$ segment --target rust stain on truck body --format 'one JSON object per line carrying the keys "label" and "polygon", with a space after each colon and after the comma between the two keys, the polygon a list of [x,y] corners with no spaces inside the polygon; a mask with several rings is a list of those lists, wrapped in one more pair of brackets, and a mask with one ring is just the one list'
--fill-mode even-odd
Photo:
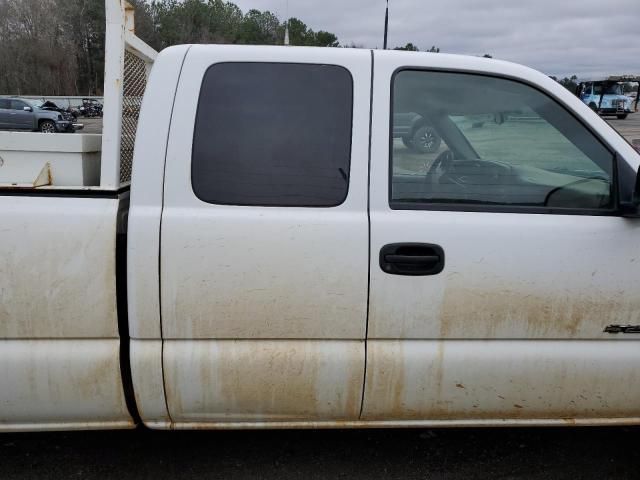
{"label": "rust stain on truck body", "polygon": [[[4,216],[0,254],[0,338],[117,338],[115,254],[117,199],[92,199],[90,203],[80,202],[74,198],[47,198],[46,206],[40,197],[17,197],[8,196],[1,199]],[[61,214],[66,219],[60,222]]]}
{"label": "rust stain on truck body", "polygon": [[540,339],[573,338],[608,338],[603,332],[604,327],[612,323],[634,324],[640,322],[640,297],[624,291],[617,291],[591,295],[567,292],[557,289],[543,293],[537,293],[530,288],[513,286],[509,288],[490,288],[486,289],[461,286],[453,284],[446,287],[439,316],[441,338],[517,338]]}
{"label": "rust stain on truck body", "polygon": [[164,358],[165,384],[170,415],[174,422],[213,422],[264,421],[357,420],[361,403],[364,366],[364,341],[258,340],[200,340],[196,341],[166,341]]}
{"label": "rust stain on truck body", "polygon": [[635,367],[640,361],[640,352],[632,342],[606,341],[575,341],[569,342],[513,340],[372,340],[367,349],[367,382],[362,420],[373,421],[402,420],[547,419],[628,418],[640,416],[640,375]]}

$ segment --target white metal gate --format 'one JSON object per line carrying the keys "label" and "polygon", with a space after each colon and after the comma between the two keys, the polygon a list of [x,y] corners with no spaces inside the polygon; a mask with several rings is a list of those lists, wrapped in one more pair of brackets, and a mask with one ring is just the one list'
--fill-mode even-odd
{"label": "white metal gate", "polygon": [[150,70],[158,53],[135,35],[134,7],[125,0],[105,0],[106,13],[104,102],[105,106],[103,124],[101,176],[100,186],[104,189],[114,189],[131,181],[133,152],[139,113]]}

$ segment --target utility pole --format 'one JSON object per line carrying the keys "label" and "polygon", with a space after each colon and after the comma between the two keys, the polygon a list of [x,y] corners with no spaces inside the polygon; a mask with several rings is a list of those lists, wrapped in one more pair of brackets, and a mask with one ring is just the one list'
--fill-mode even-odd
{"label": "utility pole", "polygon": [[384,27],[384,36],[383,49],[387,50],[387,46],[388,26],[388,6],[389,0],[386,0],[385,22]]}
{"label": "utility pole", "polygon": [[290,45],[289,32],[289,13],[288,15],[289,8],[289,4],[288,0],[286,2],[286,19],[285,30],[284,45]]}

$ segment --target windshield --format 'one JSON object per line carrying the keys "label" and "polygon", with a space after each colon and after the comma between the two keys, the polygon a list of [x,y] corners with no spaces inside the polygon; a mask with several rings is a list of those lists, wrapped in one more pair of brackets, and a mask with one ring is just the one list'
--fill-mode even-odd
{"label": "windshield", "polygon": [[41,100],[21,99],[25,102],[32,106],[32,107],[40,109],[42,106],[44,102]]}
{"label": "windshield", "polygon": [[448,115],[449,119],[455,124],[474,150],[480,159],[495,161],[514,166],[527,166],[554,172],[569,173],[578,177],[592,177],[607,178],[607,174],[599,167],[564,134],[530,107],[522,106],[519,111],[508,112],[501,115],[500,123],[496,123],[495,115]]}
{"label": "windshield", "polygon": [[[623,94],[622,90],[622,86],[619,84],[609,84],[604,86],[604,95],[621,95]],[[594,93],[597,95],[602,94],[603,84],[594,84]]]}

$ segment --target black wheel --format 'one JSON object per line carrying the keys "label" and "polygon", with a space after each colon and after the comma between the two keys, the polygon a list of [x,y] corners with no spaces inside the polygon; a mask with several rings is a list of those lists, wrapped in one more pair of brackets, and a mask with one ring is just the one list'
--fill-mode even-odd
{"label": "black wheel", "polygon": [[592,102],[590,104],[589,102],[589,107],[595,112],[597,112],[598,108],[596,103]]}
{"label": "black wheel", "polygon": [[56,131],[55,124],[53,121],[49,120],[43,120],[39,125],[39,131],[43,133],[55,133]]}
{"label": "black wheel", "polygon": [[628,114],[620,114],[616,115],[618,119],[622,120],[626,119]]}
{"label": "black wheel", "polygon": [[425,125],[417,128],[414,133],[411,142],[413,149],[420,153],[434,153],[439,149],[441,142],[441,138],[431,126]]}
{"label": "black wheel", "polygon": [[402,141],[405,147],[409,149],[413,149],[413,145],[410,137],[406,136],[402,136]]}

